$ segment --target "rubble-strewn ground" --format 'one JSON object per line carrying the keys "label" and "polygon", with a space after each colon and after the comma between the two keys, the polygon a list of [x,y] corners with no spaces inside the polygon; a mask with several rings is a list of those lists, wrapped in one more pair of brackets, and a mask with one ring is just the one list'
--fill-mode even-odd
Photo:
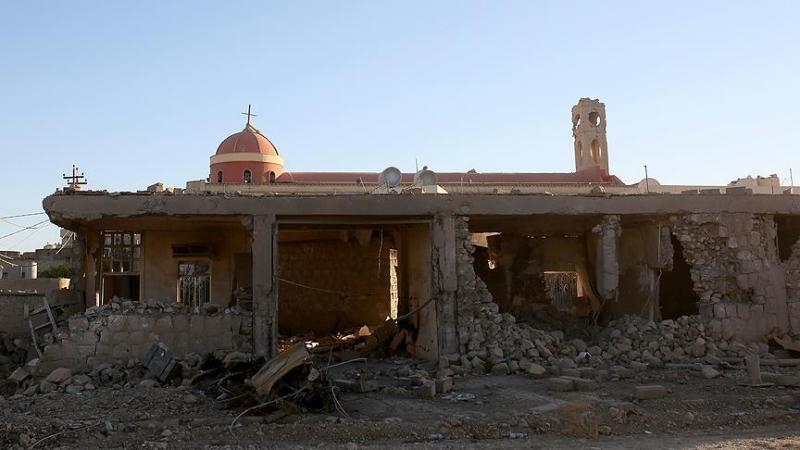
{"label": "rubble-strewn ground", "polygon": [[[347,416],[285,410],[240,419],[234,428],[229,426],[240,410],[225,410],[223,404],[189,387],[146,387],[116,388],[105,386],[75,394],[55,392],[0,401],[0,448],[187,448],[364,447],[393,448],[403,446],[414,448],[593,448],[797,448],[800,444],[800,388],[774,386],[757,388],[738,384],[746,375],[741,370],[726,370],[721,378],[707,379],[698,370],[644,369],[628,379],[600,381],[595,391],[551,392],[548,378],[536,379],[520,376],[470,376],[457,378],[453,393],[425,399],[402,389],[338,394]],[[633,387],[644,384],[661,384],[671,392],[666,397],[642,401],[633,399]],[[380,372],[384,366],[404,361],[369,361],[368,368]]]}

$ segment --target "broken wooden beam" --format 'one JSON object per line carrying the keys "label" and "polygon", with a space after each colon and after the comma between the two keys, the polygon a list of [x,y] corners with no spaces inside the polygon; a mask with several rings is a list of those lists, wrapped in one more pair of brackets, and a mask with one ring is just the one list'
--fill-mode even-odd
{"label": "broken wooden beam", "polygon": [[311,356],[305,346],[305,342],[298,342],[277,356],[266,362],[250,380],[250,384],[255,388],[258,396],[268,396],[274,385],[295,368],[299,367],[306,363]]}

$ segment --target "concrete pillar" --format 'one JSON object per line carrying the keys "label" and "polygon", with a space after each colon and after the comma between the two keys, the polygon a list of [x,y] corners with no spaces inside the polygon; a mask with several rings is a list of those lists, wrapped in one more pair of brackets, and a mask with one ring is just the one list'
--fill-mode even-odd
{"label": "concrete pillar", "polygon": [[619,284],[619,271],[618,248],[621,231],[620,217],[616,215],[609,215],[604,217],[601,223],[593,228],[593,233],[597,234],[597,241],[595,271],[597,289],[600,296],[606,299],[615,299]]}
{"label": "concrete pillar", "polygon": [[439,356],[456,353],[459,349],[457,329],[457,309],[456,292],[458,287],[456,257],[456,246],[455,217],[451,215],[435,216],[432,227],[433,252],[435,256],[433,260],[434,284],[437,297],[437,321],[439,349]]}
{"label": "concrete pillar", "polygon": [[99,305],[98,293],[102,275],[101,273],[100,262],[102,254],[102,236],[100,232],[89,230],[85,230],[80,233],[85,244],[85,254],[83,271],[84,275],[83,279],[79,288],[84,290],[85,296],[85,307],[87,308]]}
{"label": "concrete pillar", "polygon": [[277,227],[275,215],[259,215],[250,217],[249,229],[251,237],[252,254],[253,262],[252,266],[253,306],[253,348],[256,357],[273,358],[278,352],[278,301],[276,281]]}

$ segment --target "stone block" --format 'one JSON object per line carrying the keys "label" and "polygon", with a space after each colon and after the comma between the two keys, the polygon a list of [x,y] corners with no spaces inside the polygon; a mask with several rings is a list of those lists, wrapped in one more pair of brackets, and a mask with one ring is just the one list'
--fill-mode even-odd
{"label": "stone block", "polygon": [[634,392],[636,398],[640,400],[645,400],[656,399],[665,397],[668,393],[667,389],[663,386],[659,385],[641,385],[635,387]]}
{"label": "stone block", "polygon": [[45,381],[58,385],[68,380],[72,377],[72,370],[64,367],[60,367],[52,371],[45,379]]}
{"label": "stone block", "polygon": [[9,375],[8,380],[18,383],[22,382],[30,376],[30,374],[25,368],[19,367]]}
{"label": "stone block", "polygon": [[112,342],[114,345],[124,343],[128,343],[130,340],[130,333],[126,331],[121,331],[117,332],[113,332],[112,335]]}
{"label": "stone block", "polygon": [[540,378],[544,377],[547,371],[544,367],[540,365],[532,362],[526,371],[528,375],[534,378]]}
{"label": "stone block", "polygon": [[113,332],[118,332],[125,331],[127,323],[125,316],[119,315],[110,315],[107,319],[107,330]]}
{"label": "stone block", "polygon": [[509,368],[507,364],[505,363],[499,363],[501,364],[496,364],[492,366],[491,370],[491,374],[494,375],[508,375],[509,373]]}
{"label": "stone block", "polygon": [[84,317],[73,317],[68,320],[68,325],[70,332],[74,332],[85,331],[89,329],[89,323],[88,318]]}

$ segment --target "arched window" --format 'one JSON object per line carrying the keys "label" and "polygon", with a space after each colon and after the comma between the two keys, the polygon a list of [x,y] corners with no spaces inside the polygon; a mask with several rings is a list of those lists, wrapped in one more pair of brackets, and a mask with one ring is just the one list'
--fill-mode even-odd
{"label": "arched window", "polygon": [[243,176],[243,180],[245,184],[250,184],[252,181],[252,174],[250,170],[245,170]]}
{"label": "arched window", "polygon": [[217,183],[222,183],[223,181],[223,173],[222,171],[218,171],[217,176]]}
{"label": "arched window", "polygon": [[275,183],[276,181],[276,176],[275,172],[271,171],[268,174],[268,179],[269,183]]}

